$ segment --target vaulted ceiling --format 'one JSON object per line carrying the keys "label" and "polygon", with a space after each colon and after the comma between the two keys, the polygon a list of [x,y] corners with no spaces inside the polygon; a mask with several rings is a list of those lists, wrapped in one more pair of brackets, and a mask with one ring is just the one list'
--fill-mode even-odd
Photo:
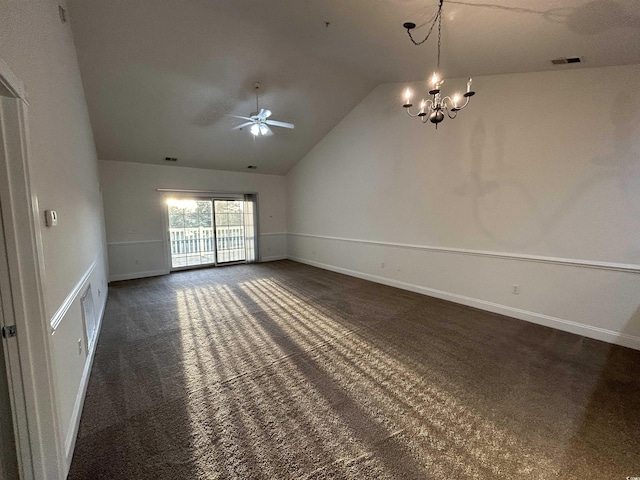
{"label": "vaulted ceiling", "polygon": [[[248,172],[247,165],[256,165],[259,173],[284,174],[320,140],[379,83],[426,79],[434,69],[436,53],[435,37],[419,47],[412,45],[402,25],[406,20],[419,24],[414,36],[423,37],[439,3],[435,0],[69,0],[69,9],[98,155],[100,159],[165,164],[164,157],[178,157],[177,165]],[[483,75],[640,63],[640,0],[444,0],[441,72],[445,78],[473,76],[480,95]],[[255,111],[254,83],[261,82],[260,106],[271,109],[275,119],[295,123],[295,130],[275,129],[274,136],[254,138],[247,129],[231,130],[242,121],[223,114],[247,115]],[[551,64],[551,58],[583,56],[582,64],[556,67]],[[538,93],[544,101],[544,84]]]}

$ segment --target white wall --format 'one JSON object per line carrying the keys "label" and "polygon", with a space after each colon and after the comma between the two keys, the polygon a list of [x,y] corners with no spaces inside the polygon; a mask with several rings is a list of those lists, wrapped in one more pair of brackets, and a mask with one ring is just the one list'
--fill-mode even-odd
{"label": "white wall", "polygon": [[[437,130],[408,117],[401,107],[405,84],[381,84],[287,175],[288,253],[290,258],[613,342],[640,348],[640,94],[636,87],[640,80],[640,65],[609,68],[480,77],[475,79],[476,96],[456,120],[446,119]],[[464,79],[447,79],[444,89],[464,88]],[[426,83],[408,85],[415,91],[426,91]],[[510,293],[513,284],[520,285],[520,295]]]}
{"label": "white wall", "polygon": [[100,174],[103,192],[109,263],[109,280],[121,280],[169,273],[170,265],[166,250],[166,234],[164,226],[167,193],[157,192],[158,188],[213,191],[223,193],[257,193],[259,221],[259,256],[262,261],[286,258],[286,243],[285,184],[283,176],[268,175],[157,165],[112,161],[100,161]]}
{"label": "white wall", "polygon": [[[0,56],[25,84],[29,104],[30,170],[34,198],[39,209],[37,227],[41,235],[44,261],[42,281],[48,320],[51,324],[51,340],[60,431],[59,436],[66,459],[47,459],[51,469],[47,472],[48,478],[57,478],[55,465],[59,462],[65,463],[63,471],[68,467],[69,454],[74,440],[91,358],[83,344],[79,352],[77,341],[83,338],[83,323],[80,311],[80,297],[90,282],[93,288],[96,317],[100,316],[106,299],[106,267],[101,198],[99,191],[96,153],[82,86],[70,24],[61,23],[58,12],[59,1],[24,2],[0,0]],[[43,211],[50,209],[56,210],[60,219],[56,228],[45,228]],[[42,439],[44,443],[55,441],[54,432],[45,432],[53,437]]]}

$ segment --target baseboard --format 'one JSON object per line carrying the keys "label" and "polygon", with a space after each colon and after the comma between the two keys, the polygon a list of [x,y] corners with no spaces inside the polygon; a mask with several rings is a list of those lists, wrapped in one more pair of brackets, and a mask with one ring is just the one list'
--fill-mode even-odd
{"label": "baseboard", "polygon": [[268,262],[273,261],[284,260],[288,258],[287,255],[279,255],[275,256],[261,257],[260,262]]}
{"label": "baseboard", "polygon": [[402,289],[469,306],[487,311],[504,315],[518,319],[599,340],[633,349],[640,350],[640,337],[617,332],[610,330],[583,324],[555,317],[461,295],[370,274],[318,262],[298,257],[288,256],[290,260],[343,274]]}
{"label": "baseboard", "polygon": [[169,271],[162,269],[164,270],[158,270],[138,272],[123,274],[109,275],[109,282],[136,279],[157,276],[166,275],[170,273]]}
{"label": "baseboard", "polygon": [[71,417],[70,427],[65,440],[65,454],[66,464],[65,466],[67,473],[70,468],[80,423],[81,416],[95,353],[107,304],[108,292],[108,286],[105,291],[104,299],[98,319],[98,323],[96,331],[96,337],[91,349],[88,353],[79,388]]}

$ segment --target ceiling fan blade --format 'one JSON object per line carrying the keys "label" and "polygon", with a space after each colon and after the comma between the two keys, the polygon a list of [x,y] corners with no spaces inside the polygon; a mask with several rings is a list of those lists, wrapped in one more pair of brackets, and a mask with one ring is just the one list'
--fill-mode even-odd
{"label": "ceiling fan blade", "polygon": [[250,121],[253,121],[253,119],[249,117],[239,116],[238,115],[224,114],[224,116],[228,116],[230,117],[237,118]]}
{"label": "ceiling fan blade", "polygon": [[255,116],[263,120],[264,120],[271,116],[272,112],[270,110],[266,109],[260,109],[259,113]]}
{"label": "ceiling fan blade", "polygon": [[293,126],[295,125],[290,123],[273,120],[268,120],[264,121],[269,125],[287,128],[291,129],[296,128]]}
{"label": "ceiling fan blade", "polygon": [[254,122],[250,121],[239,125],[232,128],[232,130],[236,130],[241,129],[254,124]]}

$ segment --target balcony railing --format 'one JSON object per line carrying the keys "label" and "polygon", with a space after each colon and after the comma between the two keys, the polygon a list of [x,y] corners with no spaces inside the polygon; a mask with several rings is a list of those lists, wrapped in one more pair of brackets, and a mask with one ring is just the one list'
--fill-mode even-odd
{"label": "balcony railing", "polygon": [[[215,229],[215,236],[213,227],[175,228],[170,229],[171,256],[175,258],[183,256],[201,256],[206,258],[201,263],[213,263],[214,255],[217,249],[220,262],[244,260],[245,240],[243,227],[228,227],[222,226]],[[174,262],[174,266],[178,266],[179,262]],[[194,264],[191,260],[188,264]]]}

